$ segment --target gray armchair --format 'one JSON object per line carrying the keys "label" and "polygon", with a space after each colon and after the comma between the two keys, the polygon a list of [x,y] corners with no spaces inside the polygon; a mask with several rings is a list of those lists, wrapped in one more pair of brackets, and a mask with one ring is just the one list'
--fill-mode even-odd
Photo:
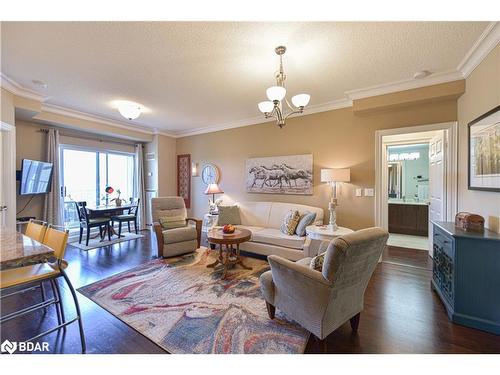
{"label": "gray armchair", "polygon": [[[153,223],[153,228],[156,236],[158,252],[158,257],[171,257],[195,251],[200,245],[202,221],[187,217],[187,212],[183,198],[175,196],[169,197],[160,197],[152,198],[151,203]],[[181,217],[185,222],[185,226],[164,230],[159,222],[162,217]]]}
{"label": "gray armchair", "polygon": [[364,294],[369,281],[381,255],[389,234],[380,228],[368,228],[335,239],[328,246],[321,272],[310,268],[309,265],[311,258],[307,258],[294,262],[285,259],[274,255],[268,257],[271,269],[260,276],[262,292],[264,296],[270,318],[273,319],[276,307],[282,311],[290,318],[294,320],[321,340],[349,320],[353,331],[357,331],[360,313],[363,309]]}

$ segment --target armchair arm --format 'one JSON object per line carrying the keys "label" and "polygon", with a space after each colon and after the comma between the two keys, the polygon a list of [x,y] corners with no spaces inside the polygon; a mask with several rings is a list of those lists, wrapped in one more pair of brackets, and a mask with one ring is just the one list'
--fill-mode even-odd
{"label": "armchair arm", "polygon": [[197,244],[198,248],[200,247],[201,243],[201,237],[202,221],[194,218],[186,218],[186,223],[190,222],[188,221],[193,221],[195,224],[197,235]]}
{"label": "armchair arm", "polygon": [[[305,266],[275,255],[269,255],[268,258],[272,271],[273,275],[282,276],[286,278],[290,277],[296,280],[301,279],[300,283],[305,283],[329,287],[332,285],[330,281],[324,278],[321,272],[317,271]],[[292,280],[289,280],[288,286],[291,283],[296,283]]]}
{"label": "armchair arm", "polygon": [[292,318],[307,328],[310,322],[321,322],[325,312],[329,305],[332,289],[332,283],[323,277],[322,273],[305,266],[274,255],[269,255],[268,260],[271,266],[272,277],[274,286],[274,301],[277,307]]}
{"label": "armchair arm", "polygon": [[162,257],[163,255],[163,247],[164,241],[161,224],[157,222],[154,222],[153,225],[154,232],[156,237],[157,245],[158,257]]}

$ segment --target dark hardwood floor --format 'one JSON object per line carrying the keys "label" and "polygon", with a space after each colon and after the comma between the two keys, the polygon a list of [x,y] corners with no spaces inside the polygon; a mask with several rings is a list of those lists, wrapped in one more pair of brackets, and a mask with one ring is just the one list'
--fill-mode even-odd
{"label": "dark hardwood floor", "polygon": [[422,250],[405,248],[393,246],[387,246],[384,251],[382,257],[382,262],[392,264],[426,269],[428,270],[432,270],[432,259],[429,255],[428,250]]}
{"label": "dark hardwood floor", "polygon": [[[421,267],[410,267],[389,263],[380,263],[371,280],[365,296],[365,309],[362,313],[357,335],[353,334],[348,322],[327,338],[327,353],[500,353],[500,336],[457,325],[450,322],[440,301],[430,288],[431,271]],[[68,245],[66,257],[69,261],[68,273],[75,289],[149,261],[156,250],[147,231],[144,238],[88,251],[83,251]],[[86,334],[88,353],[165,353],[161,348],[79,293],[78,297],[81,304],[84,328]],[[56,323],[55,307],[50,307],[45,314],[41,311],[6,323],[1,327],[1,342],[6,339],[21,341]],[[45,337],[53,353],[80,353],[80,344],[77,326],[72,324],[65,334],[58,332]],[[1,307],[2,315],[40,299],[40,293],[29,292],[2,300]],[[323,345],[311,337],[305,353],[323,353]],[[69,318],[74,312],[68,289],[63,287],[66,314]],[[396,249],[389,249],[388,253],[397,254]]]}

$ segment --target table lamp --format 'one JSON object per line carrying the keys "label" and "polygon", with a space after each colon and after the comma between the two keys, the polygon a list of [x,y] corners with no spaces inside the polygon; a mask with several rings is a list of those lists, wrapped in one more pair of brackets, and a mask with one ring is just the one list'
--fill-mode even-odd
{"label": "table lamp", "polygon": [[336,206],[338,206],[337,191],[337,183],[346,182],[350,182],[350,168],[344,168],[342,169],[321,169],[321,182],[325,182],[329,183],[332,189],[332,196],[329,203],[329,225],[333,230],[337,230],[336,217]]}
{"label": "table lamp", "polygon": [[212,183],[207,186],[207,188],[204,193],[207,195],[211,195],[213,196],[212,201],[210,205],[210,214],[216,214],[217,212],[217,206],[215,200],[215,194],[222,194],[224,193],[220,188],[217,183]]}

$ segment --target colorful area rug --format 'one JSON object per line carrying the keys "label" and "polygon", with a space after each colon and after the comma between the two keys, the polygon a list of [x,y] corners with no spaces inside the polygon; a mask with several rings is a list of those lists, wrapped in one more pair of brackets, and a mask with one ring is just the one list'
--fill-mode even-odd
{"label": "colorful area rug", "polygon": [[216,253],[201,248],[196,253],[166,260],[156,260],[79,289],[81,293],[126,323],[170,353],[303,353],[309,336],[308,332],[288,319],[278,311],[274,320],[269,319],[260,289],[259,276],[269,268],[267,262],[252,258],[245,258],[245,262],[253,270],[245,270],[238,267],[229,270],[225,280],[221,280],[222,271],[205,267],[215,259]]}

